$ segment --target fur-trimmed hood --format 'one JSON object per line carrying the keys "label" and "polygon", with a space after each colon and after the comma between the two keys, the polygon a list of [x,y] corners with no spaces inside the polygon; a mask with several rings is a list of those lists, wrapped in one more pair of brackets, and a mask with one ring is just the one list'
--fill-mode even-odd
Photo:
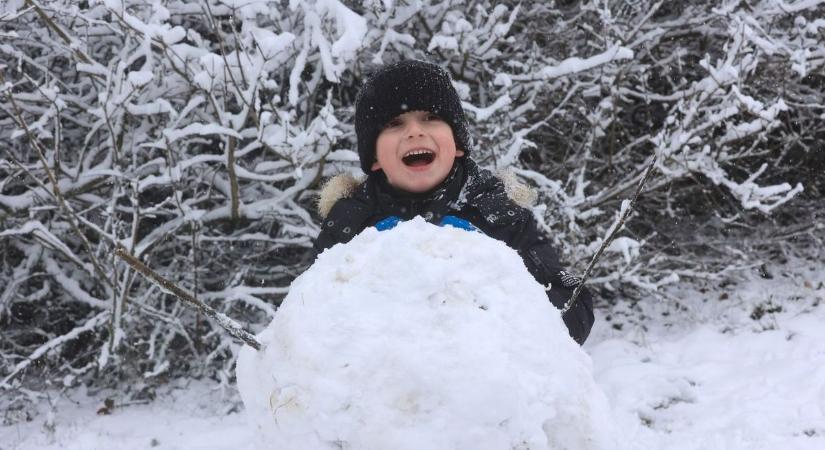
{"label": "fur-trimmed hood", "polygon": [[325,182],[320,191],[317,203],[317,211],[322,218],[326,218],[337,201],[341,199],[350,197],[354,191],[361,183],[365,181],[366,177],[357,177],[349,173],[345,173],[334,176]]}
{"label": "fur-trimmed hood", "polygon": [[[322,218],[326,218],[334,205],[341,199],[350,197],[357,187],[366,180],[365,176],[358,177],[348,173],[343,173],[330,178],[322,187],[318,197],[317,206],[318,213]],[[503,182],[508,197],[521,207],[528,208],[532,207],[535,203],[537,198],[537,194],[535,190],[520,181],[512,171],[506,170],[502,170],[497,172],[495,176]]]}

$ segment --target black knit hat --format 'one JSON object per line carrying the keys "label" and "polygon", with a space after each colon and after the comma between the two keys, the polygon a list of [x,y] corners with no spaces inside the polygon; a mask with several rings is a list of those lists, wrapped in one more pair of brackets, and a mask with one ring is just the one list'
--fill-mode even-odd
{"label": "black knit hat", "polygon": [[375,159],[375,146],[377,138],[385,124],[402,113],[413,111],[426,111],[436,114],[451,126],[457,149],[463,150],[466,156],[470,154],[472,144],[461,102],[451,82],[449,74],[442,68],[432,63],[416,60],[407,60],[385,66],[369,75],[357,95],[355,107],[355,125],[360,163],[365,173],[369,174]]}

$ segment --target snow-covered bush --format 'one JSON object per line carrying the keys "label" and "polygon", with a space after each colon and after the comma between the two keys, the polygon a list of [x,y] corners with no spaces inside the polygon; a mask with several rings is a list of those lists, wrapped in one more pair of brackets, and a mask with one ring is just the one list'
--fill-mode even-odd
{"label": "snow-covered bush", "polygon": [[258,337],[264,347],[261,352],[245,346],[238,360],[238,386],[262,448],[346,449],[612,449],[616,448],[608,404],[593,379],[590,359],[569,336],[559,313],[548,301],[543,287],[531,277],[518,254],[504,244],[479,233],[432,225],[419,218],[382,233],[371,228],[348,243],[328,249],[295,282],[271,324]]}
{"label": "snow-covered bush", "polygon": [[121,1],[13,0],[2,3],[0,49],[0,390],[23,386],[24,375],[68,385],[84,380],[141,379],[134,391],[183,373],[229,380],[234,359],[230,340],[219,328],[149,284],[112,255],[116,242],[211,306],[259,329],[272,318],[291,281],[307,267],[311,240],[318,231],[312,205],[316,187],[325,176],[357,169],[351,106],[361,78],[378,63],[413,57],[432,59],[450,69],[475,133],[475,156],[484,167],[510,170],[537,189],[540,203],[535,211],[572,266],[581,270],[654,153],[659,162],[627,231],[596,268],[594,286],[610,290],[629,287],[651,290],[684,277],[714,277],[788,247],[788,238],[817,249],[822,247],[821,207],[825,100],[825,16],[821,2],[736,1],[664,2],[617,0],[561,2],[290,0]]}

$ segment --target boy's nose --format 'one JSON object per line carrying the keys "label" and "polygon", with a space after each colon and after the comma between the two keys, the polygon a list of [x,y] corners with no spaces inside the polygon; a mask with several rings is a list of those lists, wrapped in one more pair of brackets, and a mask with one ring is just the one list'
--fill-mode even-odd
{"label": "boy's nose", "polygon": [[407,128],[407,132],[408,138],[412,138],[422,136],[424,135],[423,129],[417,121],[411,121]]}

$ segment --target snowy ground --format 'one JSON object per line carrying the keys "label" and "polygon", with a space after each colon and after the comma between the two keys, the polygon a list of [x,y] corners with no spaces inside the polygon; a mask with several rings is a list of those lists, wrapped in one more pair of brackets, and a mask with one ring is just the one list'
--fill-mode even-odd
{"label": "snowy ground", "polygon": [[[681,291],[681,298],[702,298],[701,307],[677,311],[672,304],[646,304],[642,311],[614,311],[612,323],[621,323],[621,331],[611,328],[610,322],[602,321],[596,337],[587,349],[594,361],[596,380],[609,398],[617,419],[635,448],[711,449],[825,449],[825,287],[825,273],[808,262],[776,270],[773,279],[756,279],[725,290]],[[642,314],[646,315],[645,328],[633,325]]]}
{"label": "snowy ground", "polygon": [[[612,404],[615,420],[625,431],[625,441],[631,448],[702,449],[825,449],[825,273],[808,261],[773,269],[773,279],[758,279],[725,288],[711,285],[669,292],[673,300],[644,302],[598,311],[599,321],[585,348],[593,359],[596,379]],[[180,382],[151,404],[124,406],[117,405],[109,415],[97,415],[104,397],[90,397],[77,389],[57,399],[53,415],[44,407],[34,419],[0,427],[0,450],[23,449],[246,449],[253,438],[242,413],[232,412],[240,402],[236,393],[216,390],[202,382]],[[678,304],[701,304],[696,307],[682,307]]]}

